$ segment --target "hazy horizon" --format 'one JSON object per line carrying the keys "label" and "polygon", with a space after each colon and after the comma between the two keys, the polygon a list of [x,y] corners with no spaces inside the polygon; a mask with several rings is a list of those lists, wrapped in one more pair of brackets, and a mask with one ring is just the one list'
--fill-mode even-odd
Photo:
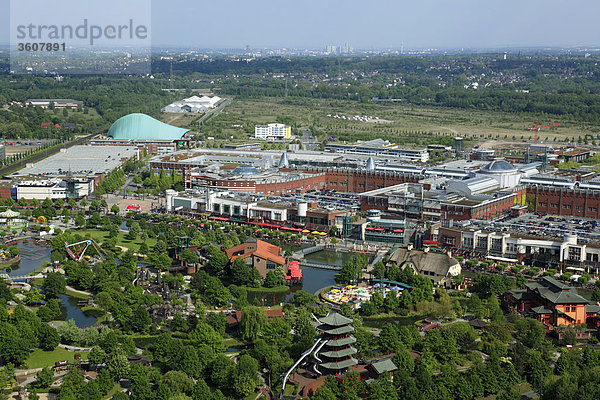
{"label": "hazy horizon", "polygon": [[[151,34],[153,47],[212,49],[271,48],[322,49],[328,45],[340,46],[348,43],[353,49],[370,50],[395,49],[474,49],[551,48],[600,47],[596,16],[600,14],[600,2],[588,0],[573,1],[555,0],[511,0],[484,2],[473,0],[456,0],[452,1],[426,0],[418,4],[402,1],[374,0],[367,4],[353,0],[341,1],[326,1],[306,0],[300,4],[269,0],[244,1],[234,0],[227,3],[203,1],[191,4],[181,0],[162,1],[154,0],[152,4],[152,21]],[[0,44],[9,44],[9,0],[0,0]],[[47,10],[32,8],[32,15],[46,15]]]}

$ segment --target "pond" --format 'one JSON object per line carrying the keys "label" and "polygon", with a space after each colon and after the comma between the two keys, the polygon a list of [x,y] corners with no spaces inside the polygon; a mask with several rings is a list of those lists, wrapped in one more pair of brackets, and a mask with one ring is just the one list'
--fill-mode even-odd
{"label": "pond", "polygon": [[[303,284],[292,287],[289,291],[276,293],[255,291],[257,292],[248,292],[248,299],[251,303],[258,302],[265,305],[274,305],[284,302],[290,298],[294,292],[301,289],[313,294],[322,289],[336,284],[334,278],[335,274],[340,271],[302,267],[303,277]],[[353,259],[353,253],[344,253],[328,250],[324,250],[304,256],[307,260],[325,264],[342,265]]]}
{"label": "pond", "polygon": [[322,250],[304,256],[306,260],[320,263],[325,264],[329,264],[343,266],[347,262],[353,260],[354,254],[352,253],[346,253],[338,252],[330,250]]}
{"label": "pond", "polygon": [[50,262],[50,258],[51,248],[48,248],[44,245],[39,245],[32,239],[26,239],[24,240],[19,240],[16,245],[19,251],[20,257],[20,262],[5,271],[9,276],[20,276],[29,274],[39,269],[44,262]]}
{"label": "pond", "polygon": [[92,326],[96,323],[97,317],[92,314],[96,313],[92,311],[83,312],[78,306],[78,299],[70,296],[64,295],[60,295],[58,296],[61,300],[60,306],[62,314],[60,318],[67,321],[73,319],[76,325],[80,328],[86,328]]}

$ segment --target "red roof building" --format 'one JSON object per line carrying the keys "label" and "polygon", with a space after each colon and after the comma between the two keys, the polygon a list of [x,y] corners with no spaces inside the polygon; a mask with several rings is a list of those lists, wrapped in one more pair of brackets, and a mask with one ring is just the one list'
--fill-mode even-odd
{"label": "red roof building", "polygon": [[269,271],[274,270],[278,267],[282,267],[286,272],[286,262],[285,258],[281,256],[282,250],[280,247],[271,244],[254,238],[248,238],[245,243],[226,250],[227,257],[231,263],[237,258],[240,257],[245,260],[247,265],[250,267],[255,267],[260,273],[262,278],[265,278]]}

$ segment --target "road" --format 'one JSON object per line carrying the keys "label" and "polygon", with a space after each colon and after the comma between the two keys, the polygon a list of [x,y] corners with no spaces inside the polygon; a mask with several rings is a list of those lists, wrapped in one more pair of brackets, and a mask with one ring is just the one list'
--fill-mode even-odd
{"label": "road", "polygon": [[61,344],[59,344],[58,347],[65,349],[69,351],[78,352],[88,352],[92,350],[92,348],[90,347],[82,347],[72,346]]}
{"label": "road", "polygon": [[201,126],[206,122],[212,118],[217,115],[231,102],[231,98],[226,98],[218,107],[208,112],[198,120],[197,125]]}
{"label": "road", "polygon": [[72,287],[67,285],[66,288],[67,289],[74,292],[88,296],[92,296],[92,293],[80,290],[78,290]]}

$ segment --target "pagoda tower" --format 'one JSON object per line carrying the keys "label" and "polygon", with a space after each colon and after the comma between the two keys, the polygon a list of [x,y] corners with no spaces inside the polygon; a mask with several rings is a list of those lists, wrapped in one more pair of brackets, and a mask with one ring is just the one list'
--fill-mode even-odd
{"label": "pagoda tower", "polygon": [[357,353],[357,349],[352,345],[356,343],[356,338],[352,335],[354,328],[350,324],[354,321],[336,312],[333,312],[318,321],[322,324],[317,327],[318,331],[322,333],[324,344],[315,352],[314,357],[318,362],[319,372],[335,374],[345,373],[348,368],[357,364],[359,362],[353,356]]}

